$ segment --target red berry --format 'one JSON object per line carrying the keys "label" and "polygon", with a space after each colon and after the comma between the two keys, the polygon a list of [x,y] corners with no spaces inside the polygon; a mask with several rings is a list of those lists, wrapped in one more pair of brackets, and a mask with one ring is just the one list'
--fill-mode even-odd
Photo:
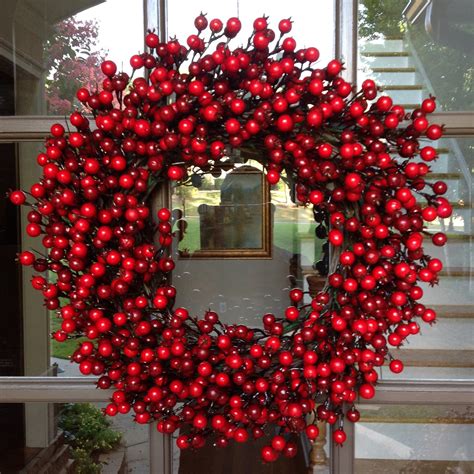
{"label": "red berry", "polygon": [[375,390],[373,386],[369,384],[362,384],[359,389],[359,394],[362,398],[369,399],[373,398],[375,394]]}
{"label": "red berry", "polygon": [[277,460],[278,456],[278,454],[276,450],[270,446],[264,446],[261,451],[261,457],[263,461],[268,462],[273,462]]}
{"label": "red berry", "polygon": [[10,201],[15,205],[20,205],[24,204],[26,200],[26,196],[24,192],[19,190],[17,191],[12,191],[9,196]]}
{"label": "red berry", "polygon": [[328,238],[330,243],[335,246],[341,246],[344,240],[343,234],[342,232],[336,229],[333,229],[329,231]]}
{"label": "red berry", "polygon": [[221,31],[223,27],[223,22],[219,19],[212,19],[210,23],[210,28],[213,33],[217,33]]}
{"label": "red berry", "polygon": [[290,132],[293,128],[294,124],[293,120],[290,115],[285,114],[280,116],[279,116],[276,123],[277,128],[282,132]]}
{"label": "red berry", "polygon": [[345,442],[347,437],[345,433],[342,429],[338,429],[333,432],[333,440],[336,444],[341,445]]}
{"label": "red berry", "polygon": [[225,31],[226,36],[232,38],[236,36],[239,32],[241,28],[241,23],[239,19],[235,17],[232,17],[227,21]]}
{"label": "red berry", "polygon": [[404,367],[402,362],[399,360],[395,359],[390,362],[390,369],[392,372],[397,374],[402,372]]}
{"label": "red berry", "polygon": [[111,77],[115,75],[117,68],[116,64],[113,61],[107,60],[101,64],[101,69],[103,73],[107,76]]}
{"label": "red berry", "polygon": [[437,140],[442,137],[443,132],[442,127],[438,125],[430,125],[426,131],[426,135],[429,139],[433,140]]}
{"label": "red berry", "polygon": [[289,19],[284,19],[280,21],[278,26],[281,33],[285,34],[290,32],[292,28],[292,21]]}

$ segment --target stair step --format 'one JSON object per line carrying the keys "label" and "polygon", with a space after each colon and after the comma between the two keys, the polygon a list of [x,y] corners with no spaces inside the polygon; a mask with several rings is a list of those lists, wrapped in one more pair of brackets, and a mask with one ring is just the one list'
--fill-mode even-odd
{"label": "stair step", "polygon": [[467,204],[463,202],[465,201],[461,200],[457,202],[450,202],[450,203],[454,210],[455,209],[470,210],[474,209],[474,203],[468,204]]}
{"label": "stair step", "polygon": [[370,70],[374,73],[415,73],[417,68],[413,67],[375,67]]}
{"label": "stair step", "polygon": [[427,349],[402,349],[395,349],[390,351],[393,357],[397,358],[403,361],[404,365],[414,367],[459,367],[474,368],[474,350],[449,350]]}
{"label": "stair step", "polygon": [[375,52],[361,52],[360,54],[365,57],[408,57],[411,55],[408,51],[397,52],[377,51]]}
{"label": "stair step", "polygon": [[387,405],[370,407],[364,407],[362,404],[359,408],[361,416],[361,422],[366,423],[406,423],[415,424],[419,423],[428,424],[470,424],[474,421],[470,412],[464,413],[455,409],[451,406],[415,406],[405,407]]}
{"label": "stair step", "polygon": [[36,473],[47,464],[56,451],[58,450],[60,446],[64,446],[64,437],[60,433],[49,445],[41,450],[20,472],[22,474]]}
{"label": "stair step", "polygon": [[[366,71],[360,72],[361,79],[362,81],[369,78],[373,79],[378,86],[387,86],[391,85],[394,86],[402,84],[410,85],[415,85],[420,82],[418,74],[414,71],[407,67],[407,68],[374,68],[371,71],[368,67]],[[377,72],[373,70],[381,70],[383,72]],[[395,72],[389,70],[393,69]]]}
{"label": "stair step", "polygon": [[[423,296],[421,303],[428,306],[435,305],[444,305],[448,302],[455,302],[455,304],[464,305],[472,304],[474,293],[474,281],[469,277],[458,277],[454,276],[450,277],[444,277],[440,278],[438,285],[432,286],[427,283],[419,283],[423,291]],[[425,252],[432,255],[431,248]],[[466,260],[467,253],[464,253],[464,260]],[[469,261],[465,263],[469,266]]]}
{"label": "stair step", "polygon": [[[447,232],[449,233],[444,233],[447,235],[448,239],[448,244],[449,242],[450,241],[466,241],[466,242],[470,241],[472,236],[468,234],[457,233],[453,233]],[[428,233],[431,234],[433,233]],[[429,235],[428,238],[430,237]]]}
{"label": "stair step", "polygon": [[64,444],[56,450],[54,454],[48,461],[46,465],[41,468],[38,472],[38,474],[56,474],[67,464],[69,460],[70,448],[69,446]]}
{"label": "stair step", "polygon": [[447,179],[451,180],[456,179],[461,179],[463,175],[461,173],[449,172],[443,172],[441,173],[430,173],[426,176],[430,179],[436,179],[440,180]]}
{"label": "stair step", "polygon": [[[459,233],[468,237],[472,235],[472,227],[469,221],[464,221],[465,218],[469,219],[469,216],[463,216],[461,211],[457,211],[451,223],[450,218],[440,219],[426,224],[426,230],[431,233],[436,232],[444,232],[452,224],[453,228]],[[449,257],[454,256],[455,253],[470,249],[462,249],[458,248],[459,240],[453,239],[447,243],[447,247],[442,247],[441,251],[448,254],[448,260],[442,264],[446,267],[453,268],[466,269],[466,260],[461,260],[458,259],[450,260]],[[433,251],[431,247],[432,243],[427,243],[424,245],[430,248],[430,252]],[[469,242],[467,242],[467,246],[469,246]],[[434,253],[439,254],[439,251]],[[465,255],[462,257],[465,259]]]}
{"label": "stair step", "polygon": [[464,278],[470,278],[472,274],[472,270],[468,268],[457,268],[453,267],[455,268],[449,268],[445,269],[439,273],[439,276],[443,278],[449,277]]}
{"label": "stair step", "polygon": [[373,68],[384,68],[386,67],[395,68],[414,67],[413,58],[409,53],[403,52],[396,53],[386,52],[369,52],[363,53],[360,54],[360,70],[370,70]]}
{"label": "stair step", "polygon": [[413,104],[418,104],[413,108],[418,108],[424,97],[428,95],[428,92],[422,89],[417,88],[413,89],[403,86],[403,88],[397,89],[386,90],[382,88],[386,94],[390,96],[395,104],[406,104],[404,103]]}
{"label": "stair step", "polygon": [[474,310],[472,305],[435,305],[433,306],[427,305],[431,308],[437,312],[437,318],[447,318],[466,319],[474,317]]}
{"label": "stair step", "polygon": [[466,182],[463,178],[463,175],[459,173],[446,173],[429,173],[425,178],[428,183],[433,183],[440,180],[446,182],[448,188],[447,193],[443,196],[447,199],[452,202],[453,201],[463,200],[467,195],[468,191]]}
{"label": "stair step", "polygon": [[412,110],[420,107],[420,103],[401,103],[403,104],[398,104],[400,105],[406,110]]}
{"label": "stair step", "polygon": [[386,91],[391,90],[395,91],[414,90],[423,90],[424,86],[422,85],[416,84],[412,85],[406,84],[404,85],[385,85],[380,87],[380,89]]}
{"label": "stair step", "polygon": [[378,38],[370,41],[366,41],[362,40],[360,43],[360,52],[376,52],[383,51],[398,52],[402,52],[406,51],[406,47],[402,39],[396,39]]}
{"label": "stair step", "polygon": [[433,350],[450,351],[454,350],[460,352],[469,350],[474,351],[474,330],[472,320],[464,318],[459,319],[439,318],[435,324],[430,325],[419,320],[420,330],[419,334],[410,336],[404,344],[401,350]]}

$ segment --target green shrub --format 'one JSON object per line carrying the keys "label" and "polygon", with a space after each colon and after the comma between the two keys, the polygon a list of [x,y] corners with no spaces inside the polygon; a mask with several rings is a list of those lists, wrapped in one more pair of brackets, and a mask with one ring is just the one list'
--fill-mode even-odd
{"label": "green shrub", "polygon": [[109,451],[117,447],[121,439],[121,434],[111,429],[111,422],[103,416],[101,410],[90,404],[85,403],[65,405],[59,421],[59,426],[63,431],[68,444],[72,447],[73,456],[76,463],[76,472],[79,474],[95,474],[101,472],[101,465],[97,460],[99,454]]}

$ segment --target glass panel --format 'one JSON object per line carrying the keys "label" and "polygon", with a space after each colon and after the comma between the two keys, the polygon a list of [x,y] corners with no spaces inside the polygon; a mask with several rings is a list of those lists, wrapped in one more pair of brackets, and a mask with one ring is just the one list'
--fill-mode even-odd
{"label": "glass panel", "polygon": [[[188,308],[195,314],[203,315],[209,309],[218,312],[223,322],[246,323],[259,326],[264,313],[283,314],[289,303],[288,291],[293,287],[308,289],[308,281],[320,283],[321,279],[313,268],[314,264],[322,258],[322,241],[315,238],[315,225],[311,210],[292,203],[289,189],[283,182],[271,188],[270,201],[252,202],[252,206],[269,206],[271,228],[265,231],[264,239],[269,241],[269,252],[253,253],[254,249],[245,248],[246,242],[255,245],[255,234],[260,233],[265,225],[253,216],[243,215],[249,204],[231,205],[240,212],[228,213],[224,221],[217,215],[229,205],[221,205],[229,194],[239,195],[231,188],[238,188],[241,184],[233,178],[233,172],[228,172],[206,185],[217,189],[197,189],[191,185],[175,187],[172,191],[173,214],[178,219],[174,224],[176,229],[174,251],[176,266],[172,277],[178,292],[176,305]],[[228,243],[235,245],[238,234],[243,248],[220,248]],[[257,169],[261,166],[250,160],[242,167]],[[217,250],[208,248],[210,243],[218,246]],[[210,209],[217,212],[209,219]],[[203,206],[207,206],[207,211],[203,212]]]}
{"label": "glass panel", "polygon": [[204,0],[198,3],[191,0],[184,0],[180,1],[168,1],[167,10],[167,31],[170,36],[175,36],[184,43],[193,28],[194,18],[202,11],[208,14],[208,19],[219,18],[224,21],[233,16],[239,17],[242,22],[242,30],[239,34],[237,39],[231,42],[234,48],[242,44],[251,33],[253,21],[263,14],[270,15],[270,27],[277,29],[279,20],[290,17],[294,22],[291,34],[301,47],[317,47],[320,52],[319,64],[324,65],[334,57],[335,32],[334,25],[334,0],[320,0],[316,2],[308,2],[304,0],[294,0],[290,5],[285,2],[276,2],[272,0],[261,0],[257,2],[250,0],[234,0],[222,2],[214,0]]}
{"label": "glass panel", "polygon": [[105,472],[101,466],[107,465],[108,472],[126,472],[149,472],[149,426],[135,423],[131,415],[121,415],[114,418],[104,417],[102,413],[103,403],[77,403],[73,404],[51,403],[20,403],[16,404],[0,404],[0,473],[35,472],[79,472],[88,473]]}
{"label": "glass panel", "polygon": [[[359,5],[359,84],[367,77],[373,77],[382,88],[398,102],[413,110],[425,96],[435,94],[443,110],[472,110],[473,96],[469,80],[473,68],[472,55],[465,50],[472,42],[467,39],[473,23],[472,4],[462,1],[454,2],[444,17],[440,17],[440,9],[448,5],[443,2],[435,2],[420,14],[415,22],[411,10],[407,10],[408,22],[401,14],[408,2],[402,0],[379,2],[360,0]],[[442,260],[444,267],[440,285],[432,287],[425,283],[423,304],[436,309],[438,316],[437,324],[428,327],[422,322],[420,335],[410,337],[408,343],[399,350],[393,350],[392,355],[406,363],[402,377],[413,379],[451,379],[472,377],[474,365],[474,331],[472,302],[474,293],[472,244],[472,227],[473,223],[472,184],[474,142],[472,138],[444,138],[432,144],[437,150],[439,158],[431,164],[430,182],[444,180],[449,186],[446,196],[455,210],[450,219],[437,219],[428,225],[428,230],[433,233],[444,231],[449,236],[447,247],[437,247],[428,242],[426,246],[427,253]],[[381,378],[401,378],[382,367]],[[437,29],[427,28],[437,20]],[[427,2],[411,2],[415,4],[426,6]]]}
{"label": "glass panel", "polygon": [[386,405],[364,405],[361,409],[361,419],[355,426],[355,474],[376,474],[422,473],[439,474],[459,472],[470,473],[474,468],[474,420],[472,407],[464,406]]}
{"label": "glass panel", "polygon": [[[28,236],[24,230],[27,223],[27,215],[30,209],[24,206],[19,210],[6,199],[0,199],[0,260],[2,264],[2,271],[0,275],[0,296],[2,300],[2,316],[0,320],[0,376],[17,376],[21,375],[34,376],[78,376],[79,372],[76,364],[71,364],[68,359],[77,346],[78,340],[72,339],[64,343],[59,343],[51,339],[50,334],[61,326],[61,321],[54,310],[49,312],[44,307],[42,293],[31,288],[31,278],[36,272],[30,267],[21,267],[16,261],[16,256],[20,249],[32,250],[42,253],[41,239],[35,239]],[[0,144],[1,165],[0,182],[0,195],[5,196],[12,189],[20,188],[27,190],[39,180],[41,169],[37,164],[36,156],[45,149],[42,144],[35,142],[14,144]]]}
{"label": "glass panel", "polygon": [[271,211],[268,185],[260,166],[243,165],[234,170],[224,169],[202,176],[194,175],[195,187],[192,182],[187,185],[176,187],[174,195],[176,205],[182,207],[183,215],[177,215],[179,227],[182,227],[182,238],[178,245],[180,258],[193,257],[230,257],[244,253],[248,256],[271,256],[269,247]]}
{"label": "glass panel", "polygon": [[474,36],[474,9],[471,0],[460,0],[453,2],[412,2],[406,13],[406,18],[402,13],[408,2],[404,0],[393,0],[381,2],[369,0],[361,0],[359,11],[359,84],[367,77],[373,77],[397,103],[406,105],[409,110],[431,93],[438,99],[438,110],[452,111],[473,110],[474,96],[472,89],[474,58],[472,51]]}
{"label": "glass panel", "polygon": [[260,459],[260,451],[269,440],[266,436],[254,441],[242,444],[231,442],[228,447],[218,447],[212,446],[212,440],[203,448],[195,450],[188,449],[181,451],[176,447],[177,435],[172,437],[173,447],[172,470],[173,474],[201,474],[216,473],[255,474],[271,474],[275,473],[288,474],[302,474],[308,472],[303,453],[303,449],[298,438],[294,436],[288,438],[297,443],[299,452],[295,458],[289,459],[282,456],[274,463],[263,463]]}
{"label": "glass panel", "polygon": [[17,172],[15,146],[10,144],[0,144],[0,164],[1,168],[0,177],[0,228],[0,260],[2,264],[2,270],[0,274],[0,297],[2,301],[2,317],[0,317],[0,376],[22,375],[22,345],[21,300],[20,269],[15,260],[20,247],[20,237],[18,233],[19,219],[18,209],[13,206],[7,199],[3,198],[7,194],[8,190],[16,187],[16,176]]}
{"label": "glass panel", "polygon": [[143,0],[89,0],[52,2],[48,0],[3,0],[2,5],[2,15],[0,21],[0,115],[62,115],[70,113],[71,109],[78,106],[75,96],[76,90],[83,85],[94,89],[103,79],[99,64],[106,56],[115,61],[120,68],[128,69],[130,56],[143,49]]}
{"label": "glass panel", "polygon": [[432,172],[429,176],[432,182],[440,180],[446,181],[449,187],[446,196],[453,206],[453,215],[447,219],[438,219],[430,223],[427,228],[430,233],[445,232],[449,238],[446,247],[437,247],[428,240],[424,248],[428,254],[441,260],[443,264],[439,285],[433,287],[428,284],[421,284],[424,291],[423,304],[437,312],[437,322],[430,327],[427,323],[420,321],[421,330],[419,335],[410,336],[406,345],[391,351],[392,356],[401,359],[405,365],[405,369],[401,375],[394,375],[383,366],[380,375],[384,378],[435,379],[461,379],[472,378],[474,374],[474,320],[473,316],[474,284],[473,220],[472,183],[474,156],[474,138],[443,138],[433,146],[438,147],[439,157],[432,165]]}

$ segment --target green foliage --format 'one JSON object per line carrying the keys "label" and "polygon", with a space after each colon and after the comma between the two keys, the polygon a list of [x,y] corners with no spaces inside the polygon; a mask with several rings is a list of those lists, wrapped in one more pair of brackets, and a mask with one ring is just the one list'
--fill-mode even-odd
{"label": "green foliage", "polygon": [[85,450],[81,448],[75,448],[72,453],[75,464],[75,472],[79,474],[100,474],[102,471],[102,464],[91,459],[90,454]]}
{"label": "green foliage", "polygon": [[474,83],[474,70],[472,57],[462,51],[434,42],[432,38],[426,32],[422,24],[417,24],[410,27],[410,36],[414,47],[425,69],[433,88],[436,97],[443,110],[472,110],[474,106],[474,96],[472,93],[472,86]]}
{"label": "green foliage", "polygon": [[407,3],[407,0],[364,0],[359,3],[359,36],[365,38],[371,39],[380,35],[389,36],[399,35],[403,30],[404,23],[402,17],[402,12]]}
{"label": "green foliage", "polygon": [[76,472],[79,474],[93,474],[101,472],[101,464],[97,462],[97,458],[98,454],[109,451],[117,447],[121,439],[121,434],[110,428],[111,424],[109,420],[104,417],[101,410],[90,404],[85,403],[65,405],[64,409],[59,421],[59,427],[63,430],[68,443],[72,448],[74,458],[76,462]]}
{"label": "green foliage", "polygon": [[[53,337],[51,343],[51,353],[52,357],[63,359],[69,359],[70,357],[78,347],[79,343],[83,341],[87,340],[87,338],[72,338],[62,342],[56,341]],[[50,313],[50,332],[54,332],[60,329],[62,320],[52,311]]]}
{"label": "green foliage", "polygon": [[85,87],[91,90],[95,90],[102,80],[100,64],[105,58],[106,51],[100,49],[98,40],[99,32],[99,26],[96,20],[81,21],[73,16],[58,23],[51,28],[51,33],[44,46],[44,63],[45,69],[48,73],[45,82],[46,103],[50,114],[68,114],[73,106],[81,106],[76,100],[75,95],[78,88]]}
{"label": "green foliage", "polygon": [[[423,21],[419,20],[409,27],[410,36],[415,50],[427,74],[439,103],[444,110],[472,110],[474,103],[474,97],[472,93],[472,85],[474,81],[474,69],[472,65],[472,55],[434,41],[427,33]],[[408,0],[361,0],[359,10],[359,37],[367,39],[371,39],[381,36],[391,36],[398,35],[406,30],[406,26],[402,16],[402,12]],[[454,28],[467,32],[472,32],[473,28],[472,24],[460,24],[451,24]]]}

